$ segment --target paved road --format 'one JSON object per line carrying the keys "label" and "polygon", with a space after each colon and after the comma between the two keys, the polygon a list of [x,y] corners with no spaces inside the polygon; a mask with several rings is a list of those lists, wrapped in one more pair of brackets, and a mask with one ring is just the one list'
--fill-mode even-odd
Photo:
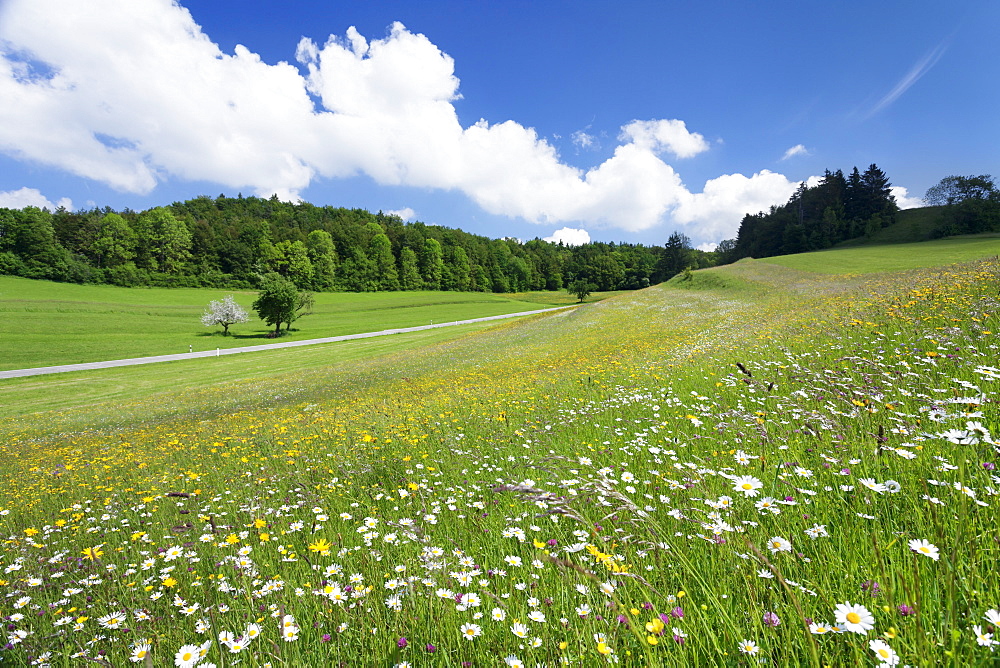
{"label": "paved road", "polygon": [[576,305],[565,306],[443,323],[420,326],[305,340],[281,342],[251,346],[185,353],[125,359],[14,370],[0,371],[0,379],[126,366],[217,356],[335,342],[404,333],[466,324],[524,316],[571,308]]}

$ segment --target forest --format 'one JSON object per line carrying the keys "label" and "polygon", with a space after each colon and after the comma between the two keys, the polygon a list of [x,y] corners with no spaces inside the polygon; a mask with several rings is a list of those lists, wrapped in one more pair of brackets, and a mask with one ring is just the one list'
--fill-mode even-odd
{"label": "forest", "polygon": [[[804,181],[785,205],[772,207],[768,212],[747,213],[741,222],[737,237],[720,242],[716,250],[718,264],[728,264],[745,257],[759,258],[827,249],[848,240],[870,237],[879,230],[895,223],[898,209],[887,174],[872,163],[862,174],[856,166],[846,178],[841,170],[833,172],[827,170],[817,184],[809,188]],[[923,199],[926,204],[938,208],[933,226],[927,237],[915,237],[907,240],[918,241],[949,236],[1000,232],[1000,192],[992,175],[983,174],[966,176],[949,175],[927,191]]]}
{"label": "forest", "polygon": [[141,212],[98,209],[76,212],[33,208],[0,210],[0,274],[78,283],[105,283],[123,286],[257,288],[262,275],[273,272],[292,280],[299,289],[318,291],[357,291],[431,290],[509,292],[533,290],[561,290],[583,280],[595,291],[642,288],[668,279],[685,269],[714,266],[715,254],[693,249],[687,237],[675,231],[662,246],[595,242],[573,247],[536,238],[525,242],[512,238],[492,239],[455,229],[402,220],[398,216],[353,209],[280,201],[277,197],[214,197],[204,196]]}
{"label": "forest", "polygon": [[[345,291],[448,290],[504,293],[535,290],[561,290],[583,283],[594,291],[637,289],[663,282],[684,271],[730,263],[749,256],[758,258],[826,249],[848,240],[868,237],[895,222],[898,209],[887,174],[872,163],[864,172],[827,171],[813,187],[803,181],[786,204],[743,216],[736,238],[722,241],[713,253],[691,248],[690,239],[675,230],[661,246],[597,242],[571,246],[542,240],[495,239],[421,222],[405,222],[395,214],[250,197],[203,196],[142,212],[106,208],[81,211],[0,208],[0,274],[78,283],[105,283],[123,286],[257,288],[266,273],[279,273],[304,291]],[[991,175],[945,177],[926,194],[927,203],[942,208],[934,237],[1000,231],[1000,191]]]}
{"label": "forest", "polygon": [[856,166],[847,177],[839,169],[834,172],[826,170],[818,185],[809,188],[804,181],[785,205],[772,207],[768,212],[750,213],[743,216],[736,239],[722,241],[717,250],[726,263],[745,257],[766,257],[826,249],[846,240],[869,235],[894,223],[898,209],[887,174],[872,163],[862,174]]}

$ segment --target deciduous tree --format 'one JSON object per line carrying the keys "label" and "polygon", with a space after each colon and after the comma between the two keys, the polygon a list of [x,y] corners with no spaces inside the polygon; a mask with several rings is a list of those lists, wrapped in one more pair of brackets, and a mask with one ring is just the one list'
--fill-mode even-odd
{"label": "deciduous tree", "polygon": [[309,313],[313,303],[312,295],[307,292],[298,292],[294,283],[281,275],[273,272],[260,277],[259,295],[251,307],[268,326],[274,326],[274,336],[280,335],[282,323],[287,323],[289,327],[298,318]]}
{"label": "deciduous tree", "polygon": [[224,336],[228,336],[228,329],[231,325],[249,322],[249,314],[237,303],[231,294],[220,300],[211,301],[202,316],[201,323],[207,327],[222,326]]}
{"label": "deciduous tree", "polygon": [[581,279],[578,279],[571,284],[568,289],[569,292],[577,297],[579,302],[583,302],[591,293],[594,288],[594,286],[585,280]]}

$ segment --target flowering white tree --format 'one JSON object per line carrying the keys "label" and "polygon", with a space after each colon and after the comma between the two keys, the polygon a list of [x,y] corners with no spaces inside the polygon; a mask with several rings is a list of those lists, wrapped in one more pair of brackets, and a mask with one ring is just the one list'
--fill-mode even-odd
{"label": "flowering white tree", "polygon": [[228,326],[235,324],[249,322],[249,314],[235,300],[231,294],[220,301],[211,301],[201,318],[201,323],[207,327],[220,326],[224,328],[224,335],[228,335]]}

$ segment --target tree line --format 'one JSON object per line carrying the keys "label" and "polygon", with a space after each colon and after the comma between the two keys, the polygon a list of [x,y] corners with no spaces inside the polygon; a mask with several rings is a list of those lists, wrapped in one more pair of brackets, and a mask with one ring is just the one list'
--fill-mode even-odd
{"label": "tree line", "polygon": [[[736,238],[722,241],[716,249],[718,264],[730,263],[745,257],[765,257],[826,249],[847,240],[870,236],[875,232],[894,223],[898,209],[888,177],[873,163],[862,174],[856,166],[847,178],[840,169],[834,172],[826,170],[821,180],[811,188],[803,182],[785,205],[771,207],[769,211],[744,215]],[[1000,232],[1000,190],[991,174],[966,176],[947,176],[927,191],[924,200],[927,205],[941,207],[936,223],[930,233],[931,237]]]}
{"label": "tree line", "polygon": [[736,238],[722,241],[717,249],[724,262],[731,262],[744,257],[766,257],[825,249],[846,240],[869,235],[894,223],[898,209],[887,174],[872,163],[862,174],[856,166],[846,178],[842,170],[826,170],[820,182],[811,188],[803,182],[785,205],[771,207],[768,212],[747,213],[742,220]]}
{"label": "tree line", "polygon": [[693,249],[687,237],[675,232],[663,246],[596,242],[572,247],[536,238],[525,242],[509,238],[495,239],[421,222],[406,223],[397,215],[260,198],[220,196],[216,198],[202,197],[140,212],[106,208],[75,212],[34,208],[0,209],[0,274],[81,283],[106,283],[124,286],[205,287],[240,289],[260,288],[261,278],[273,273],[291,281],[299,290],[340,291],[436,290],[510,292],[533,290],[560,290],[582,282],[596,291],[642,288],[668,279],[685,269],[715,265],[716,254]]}

